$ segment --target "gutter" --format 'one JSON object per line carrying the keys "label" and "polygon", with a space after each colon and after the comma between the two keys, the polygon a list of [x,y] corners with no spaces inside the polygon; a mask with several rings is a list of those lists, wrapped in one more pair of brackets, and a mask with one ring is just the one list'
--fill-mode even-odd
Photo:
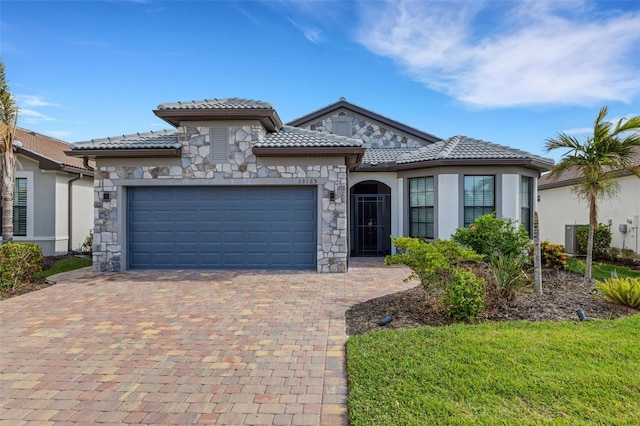
{"label": "gutter", "polygon": [[71,252],[73,248],[72,245],[73,227],[72,229],[73,223],[73,191],[72,193],[73,182],[83,178],[83,173],[79,173],[78,176],[68,181],[68,252]]}

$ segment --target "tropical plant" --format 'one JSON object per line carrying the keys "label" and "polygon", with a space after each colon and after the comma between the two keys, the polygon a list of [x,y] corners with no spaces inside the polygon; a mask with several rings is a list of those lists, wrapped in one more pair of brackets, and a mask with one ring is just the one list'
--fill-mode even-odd
{"label": "tropical plant", "polygon": [[5,67],[3,62],[0,62],[0,167],[1,171],[0,186],[1,201],[0,208],[2,212],[2,238],[1,242],[13,241],[13,206],[15,175],[15,165],[16,159],[13,148],[13,139],[15,127],[17,122],[18,110],[13,97],[9,91],[5,75]]}
{"label": "tropical plant", "polygon": [[556,268],[562,270],[566,269],[567,256],[564,246],[559,244],[552,244],[547,240],[541,241],[541,250],[542,262],[543,266]]}
{"label": "tropical plant", "polygon": [[496,285],[501,297],[511,299],[515,298],[516,292],[521,288],[530,283],[531,279],[525,271],[525,258],[522,256],[516,256],[511,254],[499,256],[490,267],[492,273],[495,278]]}
{"label": "tropical plant", "polygon": [[595,288],[600,292],[600,296],[605,300],[611,303],[628,306],[634,308],[640,308],[640,278],[620,278],[616,276],[612,278],[606,279],[602,282],[597,282]]}
{"label": "tropical plant", "polygon": [[561,132],[556,138],[551,138],[546,141],[545,147],[547,152],[558,149],[565,150],[559,163],[551,169],[550,177],[556,179],[569,170],[574,171],[580,175],[580,181],[572,188],[576,195],[587,202],[589,213],[589,228],[585,274],[587,278],[592,278],[593,248],[593,235],[598,223],[598,200],[610,198],[619,192],[619,183],[614,172],[626,170],[639,177],[640,173],[633,165],[634,148],[640,146],[640,116],[619,119],[615,124],[605,120],[609,109],[605,106],[601,108],[593,126],[593,134],[589,135],[583,144],[576,138]]}
{"label": "tropical plant", "polygon": [[493,214],[488,214],[476,218],[469,228],[458,228],[451,238],[458,243],[471,248],[477,253],[483,255],[485,259],[490,263],[494,262],[497,257],[507,255],[520,256],[525,253],[531,241],[525,228],[509,218],[498,218]]}

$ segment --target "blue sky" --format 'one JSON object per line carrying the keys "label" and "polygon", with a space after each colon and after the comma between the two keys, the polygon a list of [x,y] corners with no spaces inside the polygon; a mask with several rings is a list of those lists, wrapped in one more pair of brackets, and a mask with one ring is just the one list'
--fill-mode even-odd
{"label": "blue sky", "polygon": [[544,141],[562,131],[584,138],[602,105],[609,105],[611,119],[640,114],[640,1],[442,1],[436,2],[348,1],[67,1],[1,1],[0,6],[0,58],[5,64],[9,86],[20,108],[19,126],[72,142],[171,127],[151,113],[159,103],[230,97],[242,97],[272,102],[284,123],[344,98],[355,104],[443,138],[460,134],[543,154]]}

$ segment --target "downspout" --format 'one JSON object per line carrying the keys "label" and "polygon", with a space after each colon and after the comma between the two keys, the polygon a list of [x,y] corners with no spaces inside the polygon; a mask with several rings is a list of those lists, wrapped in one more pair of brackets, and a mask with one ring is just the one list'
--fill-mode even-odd
{"label": "downspout", "polygon": [[81,172],[78,176],[68,181],[68,252],[71,252],[73,248],[72,243],[73,229],[72,231],[73,221],[72,217],[73,215],[73,191],[72,193],[73,182],[74,182],[84,177]]}

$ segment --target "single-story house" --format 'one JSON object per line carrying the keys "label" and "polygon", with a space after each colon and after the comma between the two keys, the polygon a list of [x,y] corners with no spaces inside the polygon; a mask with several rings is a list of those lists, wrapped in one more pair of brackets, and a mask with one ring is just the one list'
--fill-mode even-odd
{"label": "single-story house", "polygon": [[65,153],[69,148],[69,143],[25,129],[17,127],[14,134],[14,147],[17,158],[15,181],[13,214],[14,228],[14,242],[28,242],[37,243],[41,248],[44,255],[60,255],[80,248],[93,228],[93,161],[70,156]]}
{"label": "single-story house", "polygon": [[[588,207],[586,201],[579,199],[572,190],[575,184],[581,181],[581,175],[575,169],[570,169],[557,178],[552,178],[547,174],[543,175],[538,183],[539,199],[538,207],[540,224],[540,239],[564,245],[568,253],[576,254],[578,250],[575,234],[575,227],[589,223]],[[640,254],[639,247],[640,189],[640,179],[629,172],[616,172],[616,178],[620,186],[620,191],[615,198],[598,201],[598,221],[609,226],[612,234],[611,247],[631,249]],[[640,148],[636,148],[632,164],[640,169]]]}
{"label": "single-story house", "polygon": [[549,169],[554,162],[527,152],[462,136],[455,136],[445,140],[347,102],[345,98],[284,125],[272,105],[261,101],[232,98],[160,104],[154,113],[174,128],[167,130],[99,139],[73,144],[69,155],[96,160],[95,193],[94,270],[99,271],[119,271],[127,269],[248,268],[314,269],[320,272],[346,272],[350,256],[380,256],[392,252],[390,236],[408,235],[430,239],[450,237],[458,227],[467,226],[477,216],[491,212],[520,221],[530,230],[536,198],[537,180],[541,172]]}

